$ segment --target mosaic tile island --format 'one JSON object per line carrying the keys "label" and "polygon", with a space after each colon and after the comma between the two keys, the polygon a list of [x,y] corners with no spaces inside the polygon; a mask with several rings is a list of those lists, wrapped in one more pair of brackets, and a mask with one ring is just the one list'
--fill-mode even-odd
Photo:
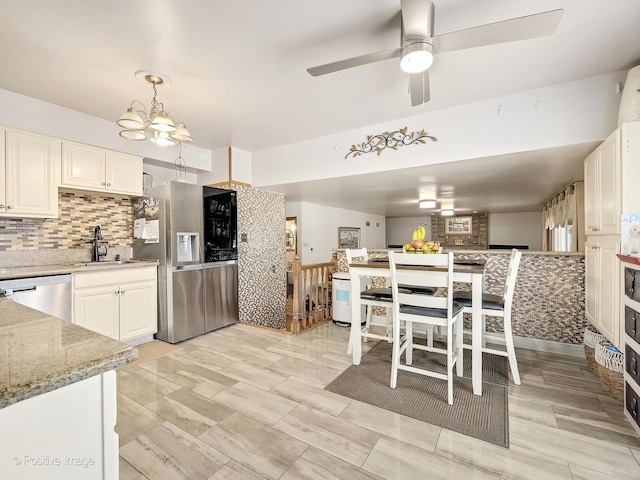
{"label": "mosaic tile island", "polygon": [[[517,278],[513,304],[512,317],[513,334],[519,337],[579,345],[583,340],[583,336],[587,321],[585,315],[585,266],[583,253],[540,252],[523,250]],[[454,250],[454,258],[481,260],[486,260],[484,292],[494,294],[502,294],[511,250]],[[502,332],[502,320],[492,317],[487,317],[487,332]],[[348,271],[344,250],[334,249],[338,254],[338,271]],[[368,250],[371,258],[386,257],[389,249],[379,250]],[[466,284],[455,284],[455,290],[470,290],[470,286]]]}

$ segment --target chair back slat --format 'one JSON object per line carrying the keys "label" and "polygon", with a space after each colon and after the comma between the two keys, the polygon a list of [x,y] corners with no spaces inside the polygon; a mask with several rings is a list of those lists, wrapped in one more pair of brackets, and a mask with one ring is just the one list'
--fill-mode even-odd
{"label": "chair back slat", "polygon": [[353,259],[360,259],[360,261],[367,262],[368,260],[368,252],[366,247],[358,249],[345,249],[345,253],[347,261],[347,265],[351,263],[354,263]]}
{"label": "chair back slat", "polygon": [[516,249],[513,249],[508,268],[505,283],[504,295],[503,296],[505,307],[504,305],[505,310],[511,308],[511,304],[513,300],[520,260],[521,260],[522,252]]}
{"label": "chair back slat", "polygon": [[[447,309],[449,320],[451,316],[451,309],[453,300],[453,253],[436,255],[404,254],[389,252],[389,261],[391,273],[395,315],[399,313],[399,305],[403,305]],[[410,286],[446,288],[447,292],[445,297],[440,296],[413,294],[405,294],[399,293],[398,284]],[[403,270],[401,266],[435,267],[440,270]]]}

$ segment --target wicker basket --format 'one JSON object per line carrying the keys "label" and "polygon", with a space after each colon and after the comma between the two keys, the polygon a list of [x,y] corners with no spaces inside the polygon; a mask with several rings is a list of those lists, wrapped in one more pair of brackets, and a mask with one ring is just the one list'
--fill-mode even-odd
{"label": "wicker basket", "polygon": [[610,396],[620,401],[624,400],[623,357],[622,353],[609,342],[604,340],[597,344],[595,351],[595,357],[598,370],[604,391]]}
{"label": "wicker basket", "polygon": [[590,372],[594,375],[598,377],[599,375],[599,370],[595,360],[595,349],[599,342],[606,340],[604,336],[594,331],[590,330],[586,327],[584,334],[584,346],[585,354]]}

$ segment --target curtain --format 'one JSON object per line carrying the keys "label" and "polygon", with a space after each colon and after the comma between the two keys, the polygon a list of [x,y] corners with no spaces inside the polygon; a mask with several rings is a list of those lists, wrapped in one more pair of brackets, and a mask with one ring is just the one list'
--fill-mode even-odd
{"label": "curtain", "polygon": [[546,250],[552,250],[552,242],[549,241],[550,233],[549,231],[555,228],[563,228],[569,225],[575,225],[577,218],[575,187],[575,183],[545,203],[542,210],[542,219],[544,231],[543,236],[543,248]]}

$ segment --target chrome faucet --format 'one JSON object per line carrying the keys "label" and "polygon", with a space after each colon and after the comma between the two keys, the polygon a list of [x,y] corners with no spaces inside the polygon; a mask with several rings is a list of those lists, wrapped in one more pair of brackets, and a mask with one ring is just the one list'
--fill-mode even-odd
{"label": "chrome faucet", "polygon": [[108,247],[104,246],[104,251],[100,251],[99,242],[103,240],[100,226],[96,226],[94,230],[93,244],[93,248],[92,261],[95,262],[99,262],[101,257],[106,257],[107,253],[107,248]]}

